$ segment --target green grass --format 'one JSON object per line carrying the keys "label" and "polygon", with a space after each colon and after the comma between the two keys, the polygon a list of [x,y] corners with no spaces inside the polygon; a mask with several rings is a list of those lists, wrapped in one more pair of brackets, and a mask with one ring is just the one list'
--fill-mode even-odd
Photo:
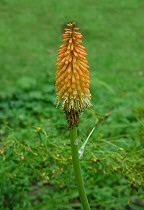
{"label": "green grass", "polygon": [[[91,76],[91,88],[93,108],[86,111],[82,114],[79,129],[80,146],[96,123],[99,122],[86,148],[82,161],[82,168],[88,196],[92,209],[111,210],[135,209],[139,210],[144,207],[143,198],[144,156],[143,150],[144,142],[144,127],[143,123],[144,113],[144,90],[143,86],[144,76],[143,64],[144,58],[143,50],[144,46],[143,39],[144,29],[143,25],[144,11],[144,2],[140,0],[103,1],[85,0],[61,1],[43,0],[39,1],[25,0],[21,1],[15,0],[0,0],[0,7],[0,186],[0,210],[22,210],[81,209],[72,169],[69,134],[64,114],[60,109],[55,107],[55,79],[57,52],[61,42],[64,25],[70,21],[76,21],[84,34],[83,43],[87,50]],[[110,113],[109,118],[105,117],[106,113]]]}

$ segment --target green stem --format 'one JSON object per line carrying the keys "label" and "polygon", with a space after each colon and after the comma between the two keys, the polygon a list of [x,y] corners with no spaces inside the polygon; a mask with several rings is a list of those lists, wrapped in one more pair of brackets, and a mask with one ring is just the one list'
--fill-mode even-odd
{"label": "green stem", "polygon": [[85,210],[90,210],[90,208],[86,194],[83,180],[81,170],[79,157],[78,150],[78,144],[76,143],[77,137],[77,127],[73,127],[70,132],[71,140],[71,147],[72,155],[73,165],[75,176],[76,181],[79,193],[79,194],[83,208]]}

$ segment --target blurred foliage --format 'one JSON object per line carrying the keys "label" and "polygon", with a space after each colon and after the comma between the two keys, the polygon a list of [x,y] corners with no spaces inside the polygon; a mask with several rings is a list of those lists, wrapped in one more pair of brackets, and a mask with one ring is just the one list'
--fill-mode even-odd
{"label": "blurred foliage", "polygon": [[60,109],[55,107],[55,62],[63,28],[63,24],[72,20],[77,21],[84,36],[84,44],[87,48],[89,63],[91,67],[91,87],[93,108],[82,113],[79,128],[78,127],[80,147],[94,126],[97,126],[85,149],[84,156],[81,162],[87,193],[92,209],[109,210],[116,210],[133,209],[140,210],[144,208],[144,198],[143,194],[144,184],[144,116],[143,59],[143,13],[144,3],[139,0],[117,1],[111,0],[107,2],[90,0],[78,1],[74,0],[69,2],[48,0],[36,1],[28,0],[19,2],[18,0],[0,0],[0,127],[0,210],[22,210],[81,209],[72,168],[69,135],[67,124],[64,114]]}
{"label": "blurred foliage", "polygon": [[[0,131],[1,138],[0,159],[1,166],[0,171],[1,196],[2,198],[0,205],[1,209],[53,209],[51,208],[63,209],[80,208],[80,205],[73,175],[69,137],[67,129],[67,124],[62,112],[54,107],[54,97],[47,96],[54,91],[54,87],[45,84],[41,85],[41,89],[38,87],[28,89],[22,83],[22,89],[10,96],[1,97],[0,109],[2,110],[0,117],[1,128]],[[142,121],[140,120],[128,125],[126,118],[127,112],[125,116],[126,126],[123,122],[119,124],[119,118],[110,113],[103,114],[97,113],[92,109],[84,113],[81,117],[81,123],[79,127],[80,146],[90,131],[91,125],[88,125],[87,119],[92,119],[92,124],[96,126],[96,130],[90,139],[82,160],[82,166],[86,184],[87,192],[91,203],[92,209],[113,209],[124,209],[128,204],[132,205],[136,201],[141,204],[142,189],[144,184],[143,176],[144,174],[144,160],[143,145],[141,142],[141,129],[143,129]],[[135,129],[135,133],[131,132],[131,129]],[[111,118],[115,118],[114,123]],[[42,203],[45,207],[41,207]],[[115,128],[108,130],[111,127]]]}

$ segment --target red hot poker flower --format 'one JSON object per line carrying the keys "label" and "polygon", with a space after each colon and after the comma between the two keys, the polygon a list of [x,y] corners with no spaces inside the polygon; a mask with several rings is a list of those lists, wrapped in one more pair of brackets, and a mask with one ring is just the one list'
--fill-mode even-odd
{"label": "red hot poker flower", "polygon": [[58,55],[57,64],[56,83],[57,99],[57,103],[62,102],[62,107],[66,113],[69,125],[69,128],[71,128],[79,123],[79,116],[80,112],[84,110],[86,106],[91,106],[90,99],[91,96],[89,88],[90,86],[90,74],[88,70],[89,69],[88,62],[85,56],[87,56],[85,47],[82,46],[82,34],[78,32],[79,28],[77,28],[75,23],[69,23],[65,29],[65,32],[62,37],[63,37],[63,43],[60,47]]}

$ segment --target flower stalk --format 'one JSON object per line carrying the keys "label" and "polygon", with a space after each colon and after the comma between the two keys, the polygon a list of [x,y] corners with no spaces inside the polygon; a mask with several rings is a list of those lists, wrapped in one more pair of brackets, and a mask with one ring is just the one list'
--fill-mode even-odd
{"label": "flower stalk", "polygon": [[78,143],[76,142],[77,138],[77,127],[72,127],[74,128],[70,130],[71,141],[71,145],[72,157],[73,165],[75,176],[76,181],[78,189],[81,202],[84,210],[90,210],[90,208],[88,200],[86,194],[83,180],[81,170],[79,157],[78,150]]}

